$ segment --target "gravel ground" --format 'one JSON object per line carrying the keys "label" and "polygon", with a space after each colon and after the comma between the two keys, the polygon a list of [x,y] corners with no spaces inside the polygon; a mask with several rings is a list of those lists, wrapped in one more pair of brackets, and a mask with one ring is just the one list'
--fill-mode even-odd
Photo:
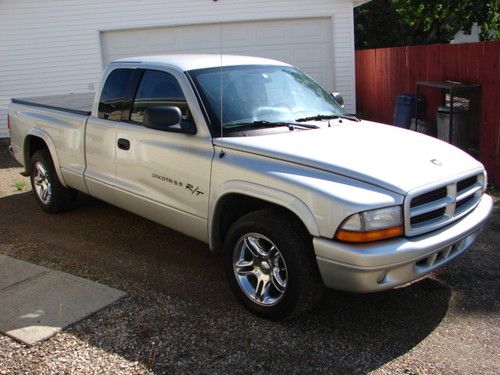
{"label": "gravel ground", "polygon": [[91,279],[128,292],[130,296],[114,304],[48,340],[28,348],[0,334],[0,374],[99,373],[301,373],[359,374],[371,372],[375,374],[500,374],[499,276],[500,202],[496,201],[496,211],[477,243],[440,273],[407,287],[381,293],[365,295],[328,291],[313,311],[290,322],[272,323],[252,316],[237,304],[223,278],[220,258],[210,253],[206,245],[90,197],[81,196],[77,210],[61,215],[46,215],[38,209],[31,192],[12,187],[15,181],[24,179],[17,175],[19,170],[0,144],[0,253]]}

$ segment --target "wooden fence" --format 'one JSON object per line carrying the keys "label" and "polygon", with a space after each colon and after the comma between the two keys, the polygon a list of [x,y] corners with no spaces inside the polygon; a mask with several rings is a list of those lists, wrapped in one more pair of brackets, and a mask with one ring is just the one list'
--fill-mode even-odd
{"label": "wooden fence", "polygon": [[500,41],[456,45],[442,44],[361,50],[356,51],[356,76],[357,110],[368,119],[391,124],[397,96],[403,93],[416,93],[416,81],[441,81],[448,80],[480,84],[482,89],[482,98],[479,142],[480,150],[479,157],[487,169],[490,181],[500,187]]}

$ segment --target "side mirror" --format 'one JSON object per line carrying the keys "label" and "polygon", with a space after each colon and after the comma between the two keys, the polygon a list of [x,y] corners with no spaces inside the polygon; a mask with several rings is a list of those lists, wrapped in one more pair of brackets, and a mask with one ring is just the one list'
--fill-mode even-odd
{"label": "side mirror", "polygon": [[337,102],[343,109],[344,107],[344,100],[341,94],[337,92],[332,92],[331,95]]}
{"label": "side mirror", "polygon": [[178,107],[168,106],[155,106],[146,109],[144,112],[143,123],[145,127],[153,129],[174,132],[192,134],[196,134],[196,128],[192,122],[187,121],[183,122],[181,111]]}

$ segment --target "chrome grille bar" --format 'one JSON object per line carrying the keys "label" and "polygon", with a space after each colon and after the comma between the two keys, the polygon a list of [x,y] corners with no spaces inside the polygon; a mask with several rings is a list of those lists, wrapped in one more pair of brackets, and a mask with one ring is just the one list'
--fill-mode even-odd
{"label": "chrome grille bar", "polygon": [[442,199],[412,208],[410,213],[410,217],[413,217],[421,215],[425,213],[430,212],[449,205],[449,204],[453,202],[451,198],[447,196],[446,198]]}
{"label": "chrome grille bar", "polygon": [[436,185],[436,184],[417,189],[409,193],[406,198],[404,205],[405,229],[407,236],[414,236],[434,230],[449,224],[454,221],[464,216],[472,210],[478,203],[481,197],[484,180],[484,174],[476,172],[463,175],[458,178]]}

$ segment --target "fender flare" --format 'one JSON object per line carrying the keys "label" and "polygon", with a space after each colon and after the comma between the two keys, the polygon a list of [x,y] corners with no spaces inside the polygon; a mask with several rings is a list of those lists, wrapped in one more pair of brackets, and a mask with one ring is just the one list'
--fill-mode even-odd
{"label": "fender flare", "polygon": [[35,127],[31,127],[26,133],[24,138],[23,147],[23,155],[25,168],[25,172],[28,172],[30,168],[30,160],[28,140],[32,137],[40,138],[46,144],[52,159],[56,173],[60,181],[63,186],[67,187],[62,174],[59,160],[56,149],[53,142],[51,137],[46,131]]}
{"label": "fender flare", "polygon": [[211,196],[209,208],[208,233],[209,237],[209,245],[211,250],[215,250],[216,246],[213,233],[214,227],[214,216],[217,211],[218,205],[226,195],[233,194],[240,194],[278,205],[294,213],[302,222],[308,231],[313,236],[319,236],[319,229],[314,216],[307,205],[301,200],[295,196],[286,192],[267,186],[240,180],[230,180],[218,187]]}

